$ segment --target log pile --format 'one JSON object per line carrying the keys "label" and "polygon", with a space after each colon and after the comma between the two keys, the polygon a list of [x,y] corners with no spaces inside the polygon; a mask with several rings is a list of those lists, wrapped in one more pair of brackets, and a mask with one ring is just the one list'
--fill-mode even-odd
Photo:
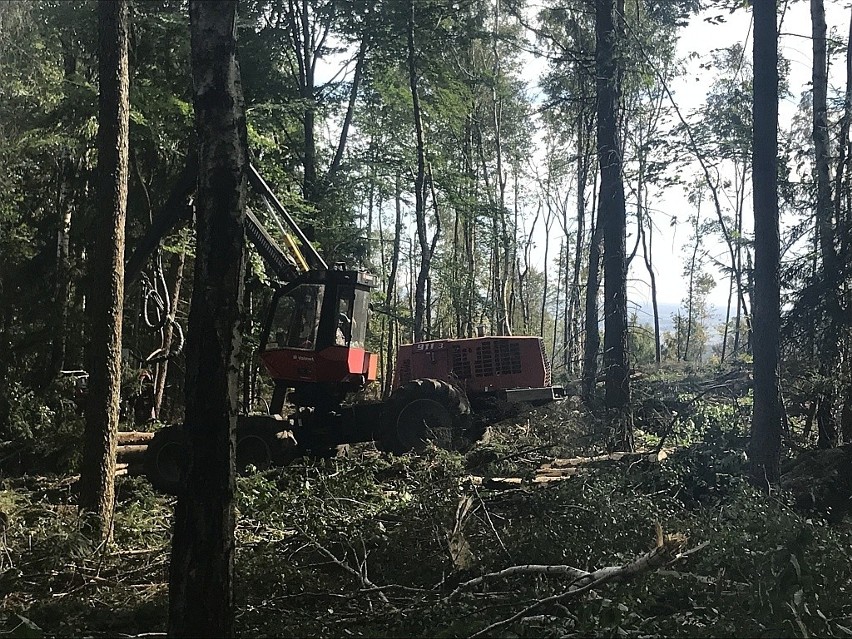
{"label": "log pile", "polygon": [[473,486],[496,490],[508,490],[531,486],[543,486],[563,481],[575,476],[588,474],[592,466],[608,462],[615,462],[631,464],[636,463],[658,463],[667,458],[670,451],[662,450],[626,453],[628,452],[616,452],[611,454],[588,457],[558,458],[542,464],[536,469],[531,477],[486,477],[474,475],[467,476],[465,480]]}
{"label": "log pile", "polygon": [[155,433],[136,431],[119,431],[117,435],[116,462],[116,476],[135,475],[144,474],[143,461],[149,444]]}

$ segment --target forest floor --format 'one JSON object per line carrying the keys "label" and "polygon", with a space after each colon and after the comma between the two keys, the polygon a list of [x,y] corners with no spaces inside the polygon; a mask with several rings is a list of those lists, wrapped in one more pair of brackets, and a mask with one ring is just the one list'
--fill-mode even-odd
{"label": "forest floor", "polygon": [[[767,636],[852,635],[852,570],[848,557],[852,534],[848,517],[830,525],[819,512],[800,510],[785,492],[763,496],[746,483],[744,454],[750,405],[747,393],[732,380],[643,380],[637,381],[637,445],[644,455],[607,456],[607,421],[588,412],[573,399],[524,411],[490,428],[485,440],[463,455],[434,449],[419,457],[392,457],[363,445],[347,458],[301,462],[239,479],[235,593],[239,636],[507,636]],[[81,532],[70,477],[25,476],[0,478],[0,634],[15,637],[62,636],[155,636],[165,631],[172,499],[154,493],[143,478],[118,478],[114,544],[95,549]]]}

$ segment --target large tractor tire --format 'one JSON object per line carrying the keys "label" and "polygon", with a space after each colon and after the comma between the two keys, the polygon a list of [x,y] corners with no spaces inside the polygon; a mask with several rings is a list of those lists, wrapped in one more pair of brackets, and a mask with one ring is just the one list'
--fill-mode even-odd
{"label": "large tractor tire", "polygon": [[251,466],[260,471],[274,467],[287,465],[295,458],[296,442],[291,432],[283,430],[281,421],[270,416],[247,416],[239,418],[236,435],[236,468],[238,473],[245,474]]}
{"label": "large tractor tire", "polygon": [[470,405],[464,392],[444,381],[432,379],[417,379],[409,382],[395,390],[385,405],[382,415],[382,426],[376,444],[379,449],[397,454],[412,452],[422,452],[430,442],[444,449],[459,450],[470,444],[469,437],[469,427]]}
{"label": "large tractor tire", "polygon": [[168,426],[158,431],[150,441],[144,459],[144,472],[154,489],[167,494],[176,495],[182,490],[182,477],[191,452],[187,442],[185,433],[180,426]]}
{"label": "large tractor tire", "polygon": [[[265,470],[275,466],[283,466],[289,464],[296,456],[296,443],[291,431],[282,430],[280,421],[266,416],[239,417],[236,436],[236,468],[238,473],[245,474],[251,468]],[[158,431],[150,441],[144,457],[144,472],[154,489],[167,494],[178,495],[183,487],[183,475],[192,453],[184,429],[179,426],[169,426]]]}

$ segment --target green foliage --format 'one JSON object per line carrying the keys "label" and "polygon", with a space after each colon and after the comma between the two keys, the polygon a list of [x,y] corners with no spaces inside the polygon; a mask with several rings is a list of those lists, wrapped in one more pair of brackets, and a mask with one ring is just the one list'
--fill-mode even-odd
{"label": "green foliage", "polygon": [[[549,458],[596,451],[587,414],[571,402],[519,413],[494,427],[488,443],[474,448],[466,457],[436,449],[414,458],[379,455],[366,447],[357,447],[353,457],[298,463],[238,480],[236,599],[239,634],[254,636],[467,636],[535,601],[566,591],[567,579],[519,574],[447,598],[460,582],[516,564],[565,564],[587,570],[629,563],[653,547],[655,521],[667,532],[687,534],[690,548],[708,544],[661,573],[641,575],[541,609],[500,631],[507,636],[612,636],[616,634],[679,636],[794,636],[842,634],[852,613],[848,597],[852,574],[846,558],[851,530],[799,515],[784,500],[755,492],[743,479],[743,405],[714,401],[697,401],[679,428],[679,447],[663,462],[602,462],[587,466],[587,471],[548,487],[506,491],[472,487],[468,475],[529,477],[536,466]],[[119,481],[114,546],[104,555],[82,537],[68,481],[40,479],[5,483],[0,490],[0,510],[6,550],[0,557],[0,586],[8,593],[0,617],[6,630],[19,625],[21,616],[46,634],[151,632],[164,628],[168,542],[172,501],[155,495],[141,478]]]}

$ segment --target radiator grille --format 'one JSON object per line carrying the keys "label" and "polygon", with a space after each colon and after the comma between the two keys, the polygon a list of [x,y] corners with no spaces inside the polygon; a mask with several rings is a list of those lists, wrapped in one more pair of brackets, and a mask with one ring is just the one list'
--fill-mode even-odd
{"label": "radiator grille", "polygon": [[476,355],[474,366],[474,375],[477,377],[489,377],[494,375],[494,365],[492,347],[491,341],[486,341],[478,344],[475,351]]}
{"label": "radiator grille", "polygon": [[458,345],[453,345],[453,373],[456,378],[461,379],[469,379],[471,376],[471,367],[468,355],[467,350]]}
{"label": "radiator grille", "polygon": [[507,342],[499,341],[494,344],[496,355],[496,374],[501,375],[519,374],[522,372],[521,367],[521,355],[519,342],[513,341]]}

